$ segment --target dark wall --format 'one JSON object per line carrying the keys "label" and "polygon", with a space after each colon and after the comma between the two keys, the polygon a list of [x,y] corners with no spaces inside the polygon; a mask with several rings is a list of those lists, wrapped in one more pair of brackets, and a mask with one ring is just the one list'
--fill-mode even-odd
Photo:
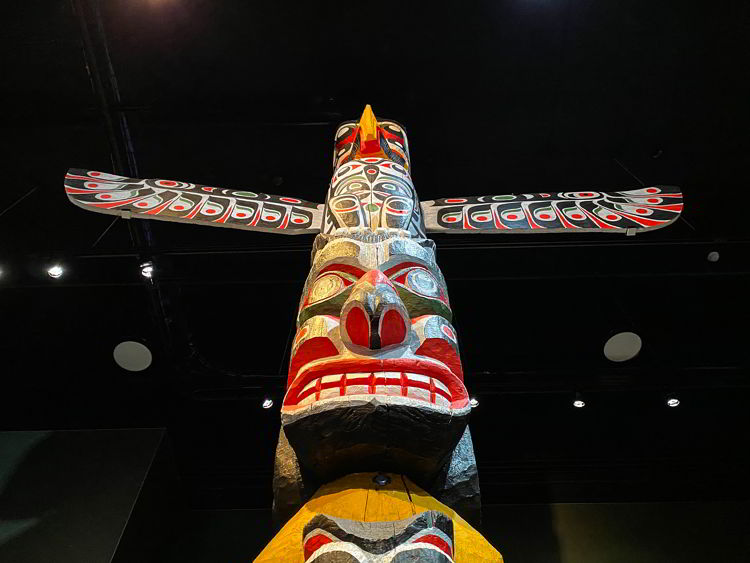
{"label": "dark wall", "polygon": [[749,503],[731,502],[688,502],[684,503],[619,503],[524,505],[496,505],[483,507],[483,531],[485,536],[503,555],[507,563],[705,563],[709,562],[746,563],[750,558],[750,526]]}

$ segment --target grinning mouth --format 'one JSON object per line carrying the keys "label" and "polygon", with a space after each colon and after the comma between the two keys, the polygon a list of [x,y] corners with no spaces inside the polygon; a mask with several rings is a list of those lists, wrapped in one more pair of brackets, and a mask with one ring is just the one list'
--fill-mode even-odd
{"label": "grinning mouth", "polygon": [[378,359],[359,359],[325,361],[299,374],[288,390],[281,410],[289,412],[309,405],[315,402],[345,396],[365,395],[398,396],[413,399],[440,407],[457,409],[465,407],[468,403],[468,395],[462,380],[443,365],[420,358]]}

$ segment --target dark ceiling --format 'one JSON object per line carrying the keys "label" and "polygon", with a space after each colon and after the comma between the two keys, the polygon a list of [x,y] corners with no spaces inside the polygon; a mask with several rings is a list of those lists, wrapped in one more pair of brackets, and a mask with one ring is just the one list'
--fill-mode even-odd
{"label": "dark ceiling", "polygon": [[[410,133],[415,183],[422,198],[581,188],[615,190],[647,184],[679,184],[685,192],[685,218],[666,229],[629,238],[609,235],[436,236],[439,259],[447,279],[461,343],[467,386],[480,402],[471,419],[485,503],[508,502],[750,498],[750,372],[748,361],[750,242],[746,199],[750,119],[748,78],[750,6],[747,2],[693,2],[534,0],[402,4],[180,0],[29,0],[7,4],[0,34],[3,80],[2,152],[7,176],[0,191],[0,352],[0,429],[81,428],[167,426],[175,442],[178,464],[195,507],[270,507],[273,457],[295,308],[308,265],[312,236],[287,237],[156,222],[125,221],[83,211],[68,203],[61,185],[66,168],[79,167],[261,191],[322,201],[329,178],[333,132],[338,121],[357,117],[366,102],[381,116],[401,121]],[[122,370],[111,359],[115,343],[143,338],[155,353],[154,366],[136,375]],[[601,355],[605,339],[620,330],[635,330],[644,340],[643,352],[633,361],[613,364]],[[139,276],[139,262],[149,258],[156,264],[153,283]],[[63,278],[52,281],[44,271],[54,261],[67,267]],[[676,392],[683,403],[675,410],[663,406],[665,392]],[[576,389],[587,398],[584,410],[570,406]],[[271,410],[259,407],[266,395],[277,401]],[[719,251],[719,262],[707,261],[709,251]]]}

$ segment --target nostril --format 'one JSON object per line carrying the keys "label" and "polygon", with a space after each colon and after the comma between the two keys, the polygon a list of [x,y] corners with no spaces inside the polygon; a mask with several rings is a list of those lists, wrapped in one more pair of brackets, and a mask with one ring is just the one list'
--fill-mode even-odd
{"label": "nostril", "polygon": [[368,318],[364,311],[359,307],[355,306],[348,311],[345,327],[350,340],[354,344],[365,347],[369,347],[370,337],[370,326]]}
{"label": "nostril", "polygon": [[398,310],[390,309],[383,315],[380,327],[380,342],[382,347],[397,344],[401,344],[404,340],[406,336],[406,325],[403,317]]}

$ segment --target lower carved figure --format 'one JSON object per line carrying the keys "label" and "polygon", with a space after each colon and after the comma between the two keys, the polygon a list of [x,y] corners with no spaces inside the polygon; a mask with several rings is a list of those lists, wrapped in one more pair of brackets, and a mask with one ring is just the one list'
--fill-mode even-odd
{"label": "lower carved figure", "polygon": [[503,562],[502,556],[452,508],[438,501],[403,475],[391,473],[359,473],[346,476],[321,487],[284,526],[258,557],[256,563],[274,562],[361,563],[410,563],[417,562],[440,563]]}

